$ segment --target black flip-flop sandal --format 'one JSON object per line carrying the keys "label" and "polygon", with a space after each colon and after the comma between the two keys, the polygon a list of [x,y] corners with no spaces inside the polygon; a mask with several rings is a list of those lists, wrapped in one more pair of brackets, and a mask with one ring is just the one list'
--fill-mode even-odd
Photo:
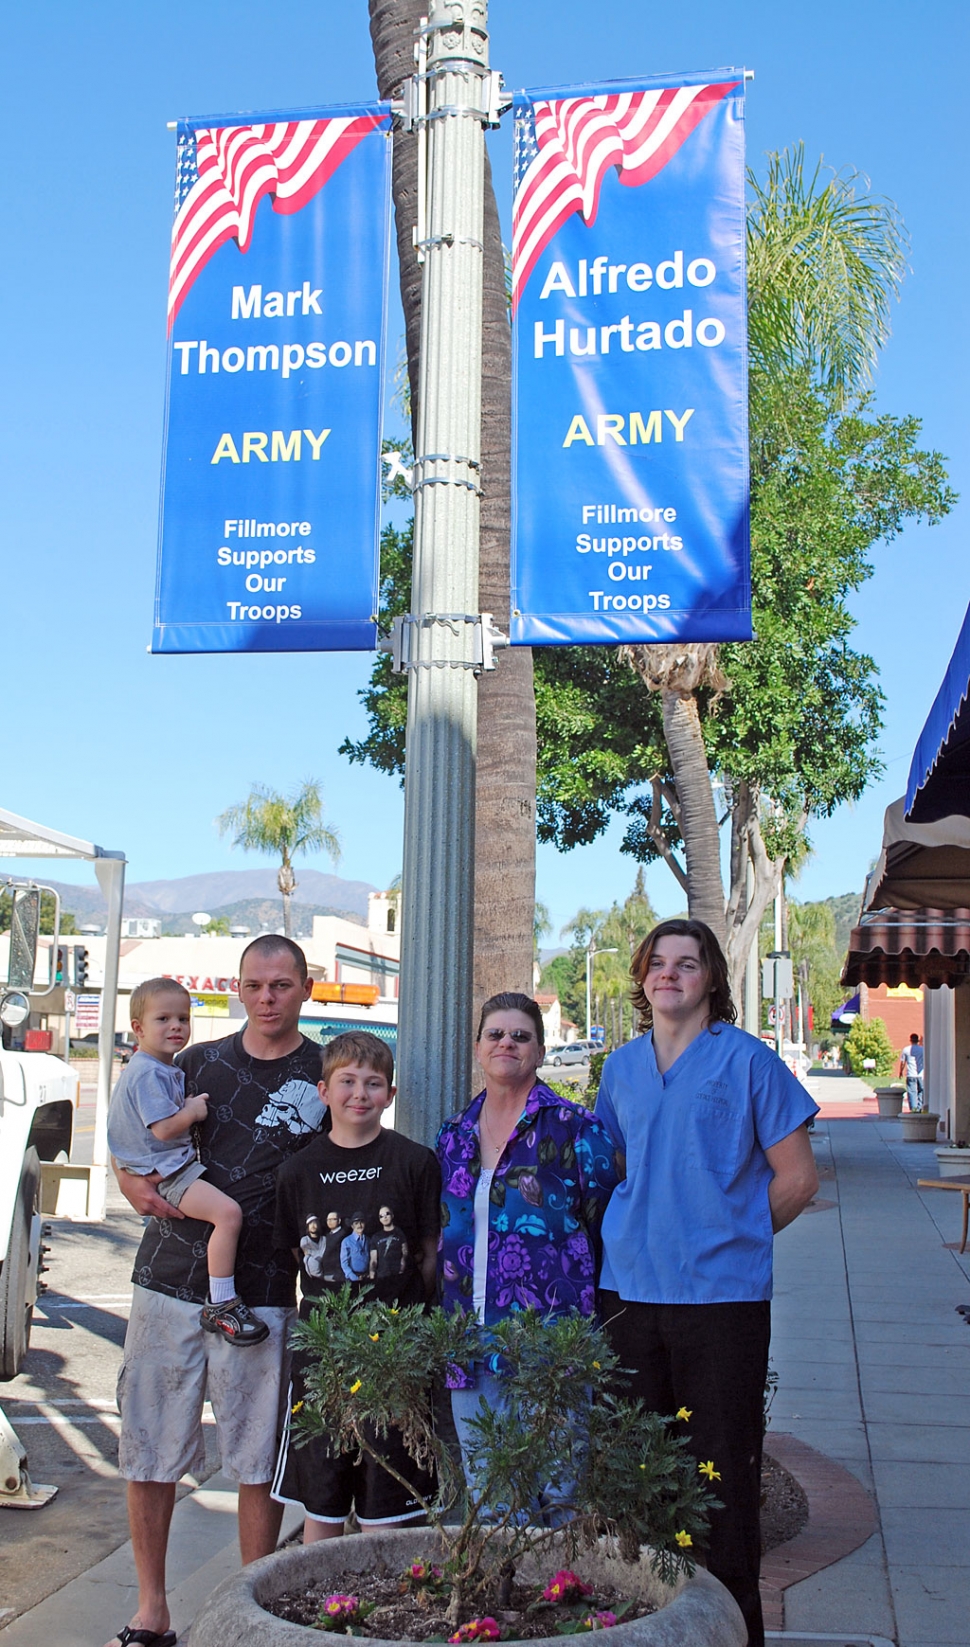
{"label": "black flip-flop sandal", "polygon": [[174,1631],[157,1632],[146,1628],[126,1626],[115,1634],[121,1647],[176,1647],[177,1637]]}

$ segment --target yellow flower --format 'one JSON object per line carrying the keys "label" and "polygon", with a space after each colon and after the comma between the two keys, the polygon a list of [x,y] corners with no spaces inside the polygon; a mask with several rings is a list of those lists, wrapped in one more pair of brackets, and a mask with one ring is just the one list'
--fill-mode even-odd
{"label": "yellow flower", "polygon": [[304,1402],[302,1399],[291,1407],[291,1414],[297,1414],[304,1408]]}
{"label": "yellow flower", "polygon": [[[358,1378],[350,1387],[349,1394],[354,1395],[359,1391],[362,1386],[362,1381]],[[702,1470],[705,1466],[701,1466]]]}
{"label": "yellow flower", "polygon": [[682,1548],[690,1548],[693,1542],[691,1536],[686,1531],[680,1530],[675,1536],[677,1545]]}
{"label": "yellow flower", "polygon": [[692,1410],[686,1408],[686,1406],[681,1406],[675,1415],[676,1419],[686,1422],[692,1417]]}
{"label": "yellow flower", "polygon": [[715,1470],[713,1461],[708,1461],[698,1465],[699,1472],[704,1475],[712,1482],[721,1479],[721,1473]]}
{"label": "yellow flower", "polygon": [[374,1333],[369,1335],[370,1339],[375,1343],[379,1341],[379,1333]]}
{"label": "yellow flower", "polygon": [[597,1370],[601,1370],[601,1365],[599,1361],[595,1360],[592,1363],[593,1368]]}
{"label": "yellow flower", "polygon": [[389,1314],[396,1316],[400,1311],[396,1308],[389,1308]]}
{"label": "yellow flower", "polygon": [[646,1464],[642,1462],[639,1466],[640,1471],[645,1471],[646,1469]]}

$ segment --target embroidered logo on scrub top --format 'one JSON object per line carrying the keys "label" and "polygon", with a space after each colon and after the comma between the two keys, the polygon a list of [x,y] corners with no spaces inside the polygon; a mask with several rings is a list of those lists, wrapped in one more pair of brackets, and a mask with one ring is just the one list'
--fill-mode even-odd
{"label": "embroidered logo on scrub top", "polygon": [[730,1101],[727,1095],[729,1090],[727,1083],[712,1078],[696,1091],[695,1096],[699,1099],[726,1109],[731,1109]]}

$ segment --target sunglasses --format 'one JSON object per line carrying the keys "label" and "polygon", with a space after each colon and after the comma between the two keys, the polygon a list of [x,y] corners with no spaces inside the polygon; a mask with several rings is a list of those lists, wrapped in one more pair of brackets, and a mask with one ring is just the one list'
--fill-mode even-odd
{"label": "sunglasses", "polygon": [[494,1028],[484,1030],[481,1039],[496,1046],[506,1037],[510,1039],[515,1043],[524,1045],[536,1040],[533,1032],[522,1029],[509,1030]]}

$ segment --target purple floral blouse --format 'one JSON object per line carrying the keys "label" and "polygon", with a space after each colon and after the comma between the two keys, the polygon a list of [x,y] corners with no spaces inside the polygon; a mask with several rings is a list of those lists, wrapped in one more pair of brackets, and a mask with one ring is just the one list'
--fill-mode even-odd
{"label": "purple floral blouse", "polygon": [[[582,1106],[566,1101],[540,1083],[533,1088],[496,1167],[489,1198],[488,1268],[485,1311],[486,1326],[515,1310],[533,1307],[544,1314],[576,1310],[587,1316],[594,1314],[600,1226],[607,1202],[624,1173],[622,1156],[603,1124]],[[439,1243],[439,1271],[444,1308],[472,1310],[474,1237],[474,1198],[481,1167],[478,1121],[485,1095],[483,1091],[462,1112],[443,1123],[436,1143],[442,1171],[442,1227]],[[460,1387],[471,1381],[455,1368],[448,1383]]]}

